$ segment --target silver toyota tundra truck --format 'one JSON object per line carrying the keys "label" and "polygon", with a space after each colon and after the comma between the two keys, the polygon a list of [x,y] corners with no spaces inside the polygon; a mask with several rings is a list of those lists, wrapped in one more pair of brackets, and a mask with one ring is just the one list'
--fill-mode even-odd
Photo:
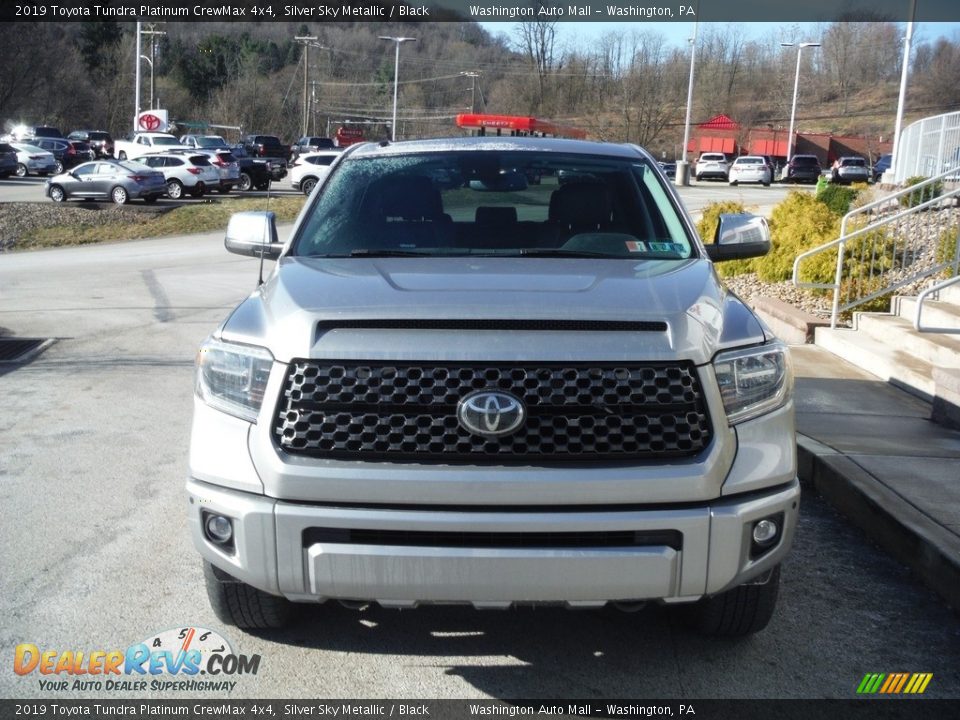
{"label": "silver toyota tundra truck", "polygon": [[798,515],[792,371],[787,349],[719,279],[712,263],[764,254],[771,239],[764,219],[745,215],[722,216],[716,236],[703,241],[654,159],[637,146],[538,138],[487,137],[356,145],[343,153],[308,201],[286,243],[278,243],[273,213],[239,213],[229,221],[227,250],[260,258],[277,260],[265,280],[226,319],[199,349],[187,489],[192,537],[203,559],[209,598],[220,620],[245,628],[280,627],[297,603],[361,601],[402,608],[424,603],[468,603],[483,609],[530,603],[632,607],[647,601],[680,605],[701,632],[739,636],[764,628],[776,604],[780,564],[790,547]]}

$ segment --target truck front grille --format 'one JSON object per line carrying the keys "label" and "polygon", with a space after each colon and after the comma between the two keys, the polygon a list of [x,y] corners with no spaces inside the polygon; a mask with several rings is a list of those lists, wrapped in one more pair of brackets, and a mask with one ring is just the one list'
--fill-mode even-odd
{"label": "truck front grille", "polygon": [[[450,461],[483,462],[525,461],[548,462],[614,462],[696,455],[709,444],[712,432],[697,373],[692,363],[556,365],[499,365],[358,363],[294,360],[289,367],[274,427],[279,446],[288,453],[342,459],[413,462]],[[511,434],[495,438],[473,435],[458,424],[457,404],[464,395],[480,390],[495,390],[511,393],[523,402],[527,415],[524,424]]]}

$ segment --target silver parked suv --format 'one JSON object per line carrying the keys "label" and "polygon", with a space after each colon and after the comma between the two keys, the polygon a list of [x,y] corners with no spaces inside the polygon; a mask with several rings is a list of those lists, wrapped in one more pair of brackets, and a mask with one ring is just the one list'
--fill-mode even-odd
{"label": "silver parked suv", "polygon": [[787,349],[718,278],[712,262],[755,256],[769,250],[769,233],[762,217],[722,215],[718,235],[705,245],[654,158],[636,146],[552,139],[496,137],[355,145],[344,152],[320,190],[310,196],[287,242],[278,244],[273,213],[239,213],[230,222],[225,243],[230,252],[278,259],[269,277],[205,341],[198,355],[188,491],[190,532],[204,561],[209,600],[222,621],[248,628],[280,627],[297,603],[371,601],[399,609],[423,603],[468,603],[484,608],[557,601],[574,607],[631,606],[650,601],[681,605],[697,627],[712,635],[741,635],[763,629],[775,609],[781,562],[790,547],[798,515],[792,374]]}

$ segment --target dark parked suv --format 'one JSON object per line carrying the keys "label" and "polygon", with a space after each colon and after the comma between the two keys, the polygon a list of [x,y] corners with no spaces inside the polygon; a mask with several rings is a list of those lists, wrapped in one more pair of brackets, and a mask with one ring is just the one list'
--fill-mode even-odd
{"label": "dark parked suv", "polygon": [[783,180],[787,182],[801,182],[816,183],[822,173],[822,169],[818,158],[813,155],[794,155],[790,160],[786,167]]}
{"label": "dark parked suv", "polygon": [[298,139],[296,143],[291,148],[291,154],[293,159],[302,154],[323,150],[334,149],[335,147],[333,140],[327,137],[313,136],[305,136]]}
{"label": "dark parked suv", "polygon": [[75,140],[84,142],[90,145],[97,158],[112,158],[114,151],[114,141],[112,137],[108,132],[100,130],[75,130],[68,135],[68,140]]}

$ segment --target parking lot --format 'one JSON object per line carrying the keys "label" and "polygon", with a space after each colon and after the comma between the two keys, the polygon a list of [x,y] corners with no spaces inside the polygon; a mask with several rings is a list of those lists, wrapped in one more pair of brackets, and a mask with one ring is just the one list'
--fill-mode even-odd
{"label": "parking lot", "polygon": [[[45,196],[45,187],[47,178],[34,176],[23,178],[12,177],[0,179],[0,202],[52,202]],[[199,198],[184,196],[181,200],[174,201],[166,197],[160,199],[157,204],[148,207],[141,201],[132,201],[128,206],[148,210],[153,210],[174,205],[195,203],[218,199],[242,197],[265,197],[269,191],[251,190],[240,193],[235,191],[225,195],[212,191]],[[285,178],[278,182],[272,183],[269,192],[273,194],[298,195],[290,186],[289,179]],[[110,202],[89,203],[94,206],[110,207]],[[69,201],[69,205],[76,205],[77,201]]]}

